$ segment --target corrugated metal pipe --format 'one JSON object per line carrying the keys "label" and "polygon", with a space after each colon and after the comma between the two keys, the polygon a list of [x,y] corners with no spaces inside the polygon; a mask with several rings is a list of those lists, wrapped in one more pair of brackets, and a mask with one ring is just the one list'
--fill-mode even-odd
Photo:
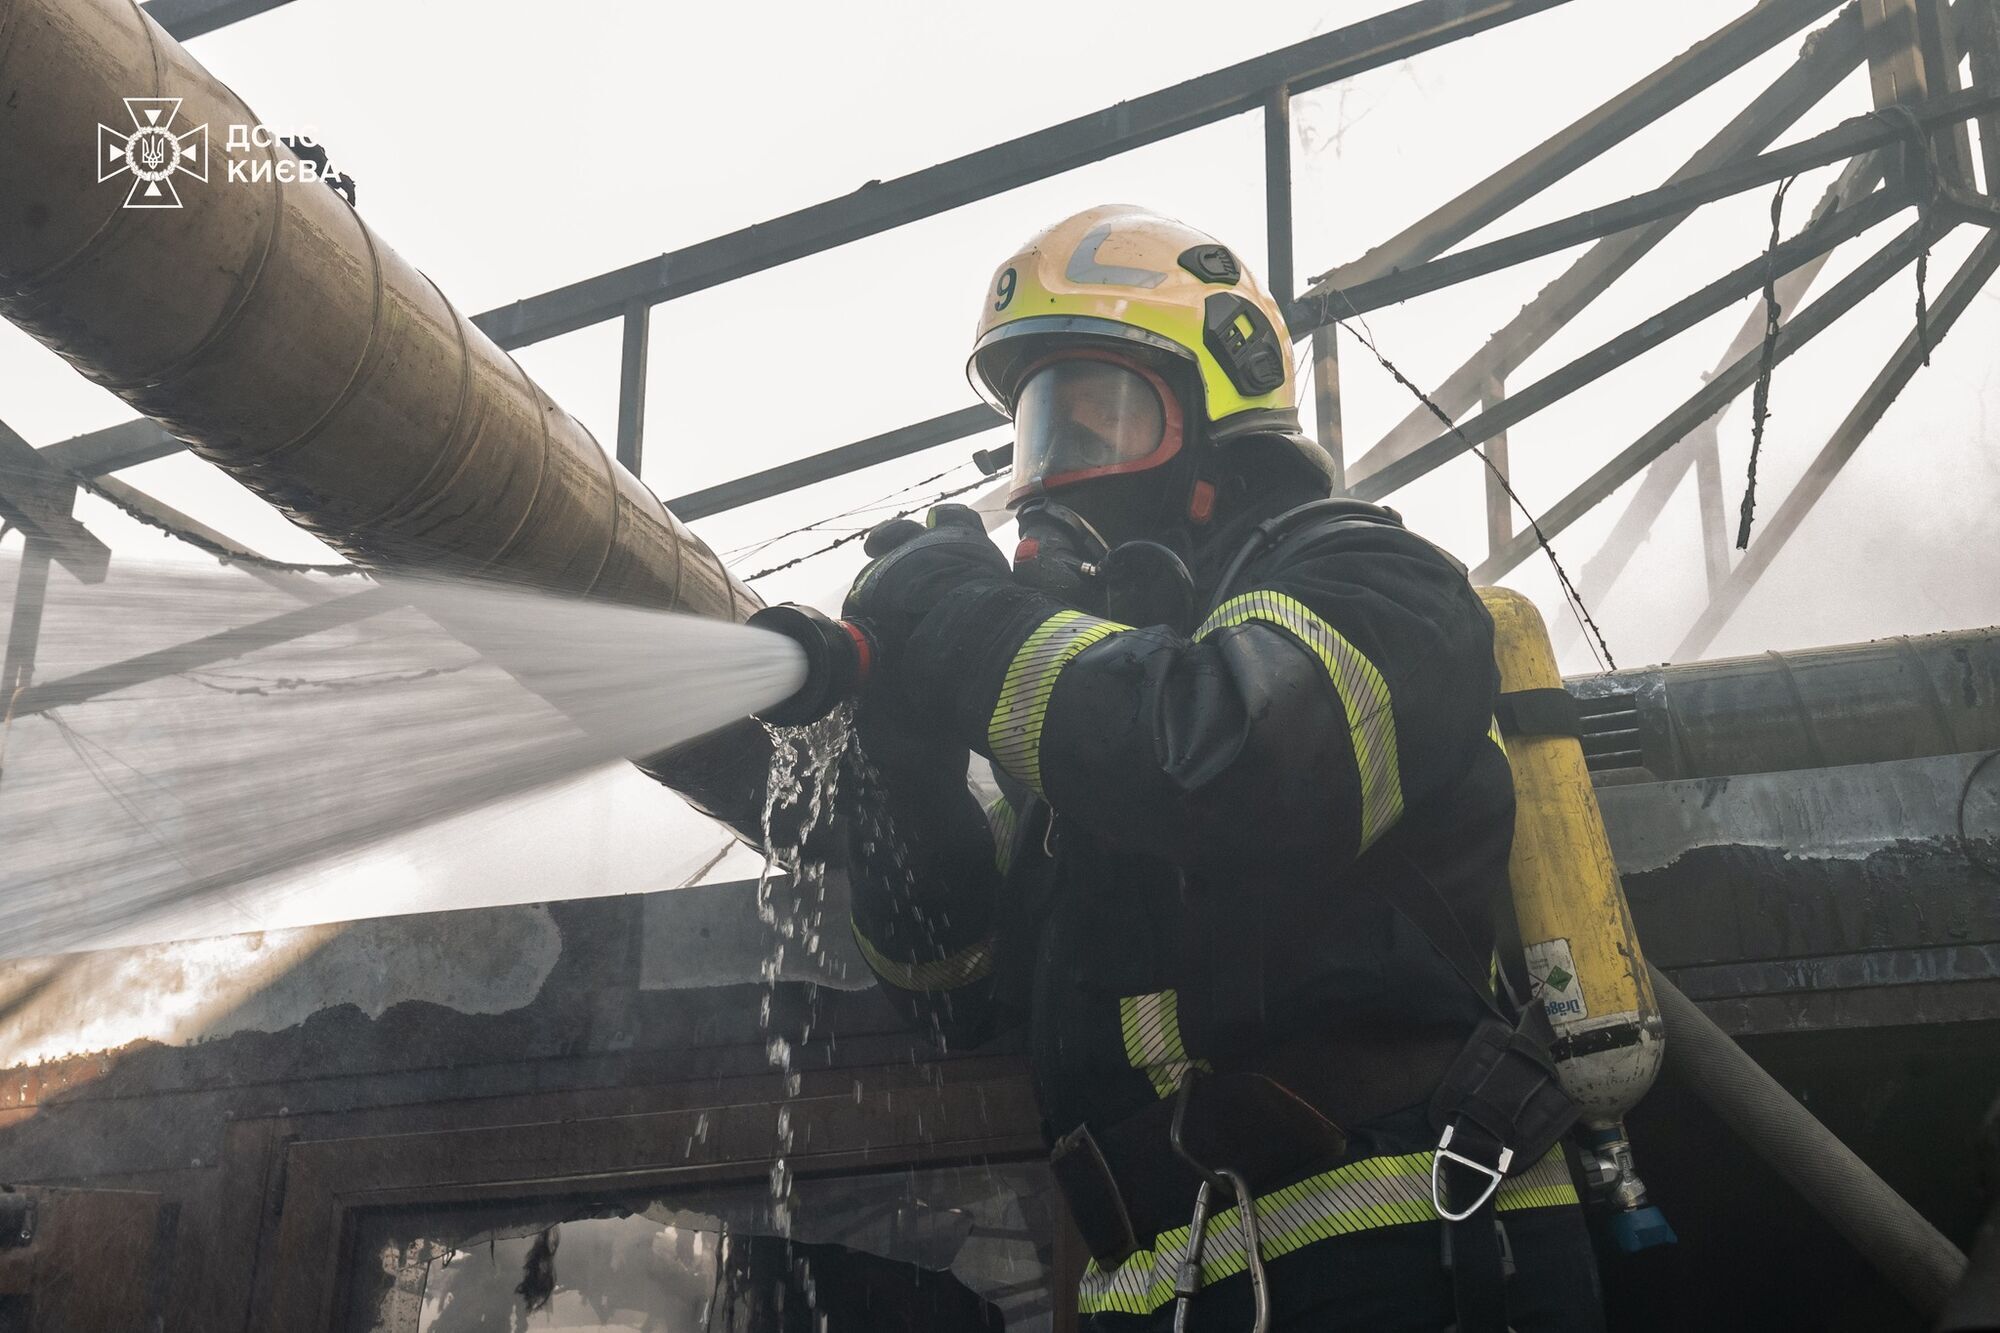
{"label": "corrugated metal pipe", "polygon": [[[228,151],[231,127],[257,127],[256,114],[128,0],[0,0],[0,312],[337,549],[364,565],[475,574],[590,597],[740,620],[762,604],[647,489],[324,183],[296,180],[296,155],[263,132],[250,153]],[[651,761],[648,768],[721,814],[755,819],[765,751],[761,732],[747,727],[703,745],[695,762]],[[135,131],[154,145],[165,182],[144,181],[117,152]],[[162,199],[143,190],[164,183],[181,207],[127,207]],[[255,179],[231,179],[232,161]],[[164,123],[174,143],[150,132]]]}
{"label": "corrugated metal pipe", "polygon": [[1570,679],[1565,685],[1583,702],[1587,752],[1623,751],[1626,762],[1661,780],[1818,768],[2000,749],[2000,629],[1983,628],[1614,672]]}

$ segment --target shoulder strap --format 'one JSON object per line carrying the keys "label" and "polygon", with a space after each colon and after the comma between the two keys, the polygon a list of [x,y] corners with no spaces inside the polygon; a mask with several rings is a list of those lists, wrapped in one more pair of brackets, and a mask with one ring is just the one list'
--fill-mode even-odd
{"label": "shoulder strap", "polygon": [[1251,530],[1230,560],[1203,612],[1204,616],[1229,597],[1241,576],[1259,554],[1282,545],[1309,523],[1314,523],[1316,532],[1349,524],[1366,524],[1401,527],[1401,517],[1388,507],[1346,498],[1317,499],[1296,506],[1258,524]]}
{"label": "shoulder strap", "polygon": [[1502,1004],[1487,981],[1491,960],[1477,954],[1477,949],[1440,889],[1405,850],[1385,843],[1381,848],[1388,860],[1412,876],[1420,891],[1396,894],[1378,873],[1359,877],[1373,894],[1417,932],[1437,955],[1445,961],[1459,981],[1478,998],[1489,1013],[1513,1026],[1516,1016]]}
{"label": "shoulder strap", "polygon": [[1342,528],[1366,526],[1394,527],[1424,543],[1464,576],[1468,568],[1451,553],[1418,535],[1410,532],[1395,509],[1349,498],[1331,498],[1312,501],[1292,508],[1260,524],[1250,532],[1230,562],[1203,612],[1204,617],[1230,597],[1243,574],[1260,555],[1267,553],[1279,561],[1292,546],[1322,539],[1329,532]]}

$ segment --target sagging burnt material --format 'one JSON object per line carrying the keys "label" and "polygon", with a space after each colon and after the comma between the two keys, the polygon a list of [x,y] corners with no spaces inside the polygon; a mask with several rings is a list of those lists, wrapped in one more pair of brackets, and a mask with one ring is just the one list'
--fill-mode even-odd
{"label": "sagging burnt material", "polygon": [[[257,127],[256,115],[135,5],[115,0],[0,0],[0,312],[338,549],[364,564],[485,574],[559,591],[740,620],[761,603],[649,491],[328,187],[296,178],[296,155],[264,133],[248,153],[228,151],[231,127]],[[125,99],[151,99],[177,136],[207,126],[182,149],[186,167],[169,178],[182,207],[127,207],[129,180],[100,180],[98,124],[133,130]],[[231,164],[254,170],[256,179],[231,179]]]}

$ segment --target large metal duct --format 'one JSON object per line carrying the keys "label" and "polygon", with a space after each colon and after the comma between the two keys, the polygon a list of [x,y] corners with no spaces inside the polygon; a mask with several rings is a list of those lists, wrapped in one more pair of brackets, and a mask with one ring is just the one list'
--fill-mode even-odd
{"label": "large metal duct", "polygon": [[[655,497],[325,184],[280,180],[277,164],[297,158],[270,139],[252,155],[227,152],[230,126],[256,127],[256,115],[129,0],[0,0],[0,312],[329,543],[365,565],[474,574],[609,600],[739,620],[762,604]],[[129,132],[126,98],[180,98],[169,128],[179,135],[206,124],[207,141],[190,140],[206,182],[185,171],[169,178],[182,208],[126,208],[130,177],[100,181],[98,124]],[[757,835],[769,745],[755,725],[743,724],[641,765],[750,837]],[[230,160],[265,169],[255,181],[230,180]]]}
{"label": "large metal duct", "polygon": [[[129,0],[0,0],[0,312],[338,549],[364,563],[470,572],[617,601],[740,619],[760,604],[663,505],[324,184],[277,180],[276,163],[297,160],[282,144],[228,154],[228,127],[257,125],[254,113]],[[170,178],[183,208],[126,208],[130,176],[100,182],[98,124],[130,132],[126,98],[180,98],[175,132],[208,125],[208,145],[186,165],[207,168],[205,184],[184,170]],[[272,173],[255,182],[228,179],[230,158]]]}
{"label": "large metal duct", "polygon": [[1616,672],[1572,679],[1566,685],[1580,700],[1586,752],[1594,772],[1609,780],[1675,779],[1808,769],[1989,750],[2000,746],[2000,629],[1986,628]]}

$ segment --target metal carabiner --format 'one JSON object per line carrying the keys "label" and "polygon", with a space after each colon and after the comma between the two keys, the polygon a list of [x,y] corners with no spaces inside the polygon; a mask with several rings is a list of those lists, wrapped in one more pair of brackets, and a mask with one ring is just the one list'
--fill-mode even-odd
{"label": "metal carabiner", "polygon": [[1172,1333],[1187,1333],[1187,1321],[1193,1297],[1201,1288],[1201,1259],[1211,1198],[1211,1185],[1205,1179],[1198,1188],[1189,1228],[1189,1239],[1176,1273],[1174,1288],[1176,1300]]}
{"label": "metal carabiner", "polygon": [[1232,1168],[1212,1168],[1195,1157],[1186,1146],[1184,1138],[1185,1116],[1198,1070],[1191,1064],[1182,1075],[1176,1093],[1176,1103],[1170,1126],[1170,1146],[1201,1178],[1190,1223],[1188,1244],[1176,1274],[1173,1333],[1186,1333],[1193,1298],[1201,1289],[1201,1258],[1214,1190],[1227,1189],[1233,1195],[1244,1240],[1246,1264],[1253,1295],[1253,1333],[1268,1333],[1271,1319],[1270,1293],[1261,1250],[1261,1236],[1254,1198],[1244,1177]]}

